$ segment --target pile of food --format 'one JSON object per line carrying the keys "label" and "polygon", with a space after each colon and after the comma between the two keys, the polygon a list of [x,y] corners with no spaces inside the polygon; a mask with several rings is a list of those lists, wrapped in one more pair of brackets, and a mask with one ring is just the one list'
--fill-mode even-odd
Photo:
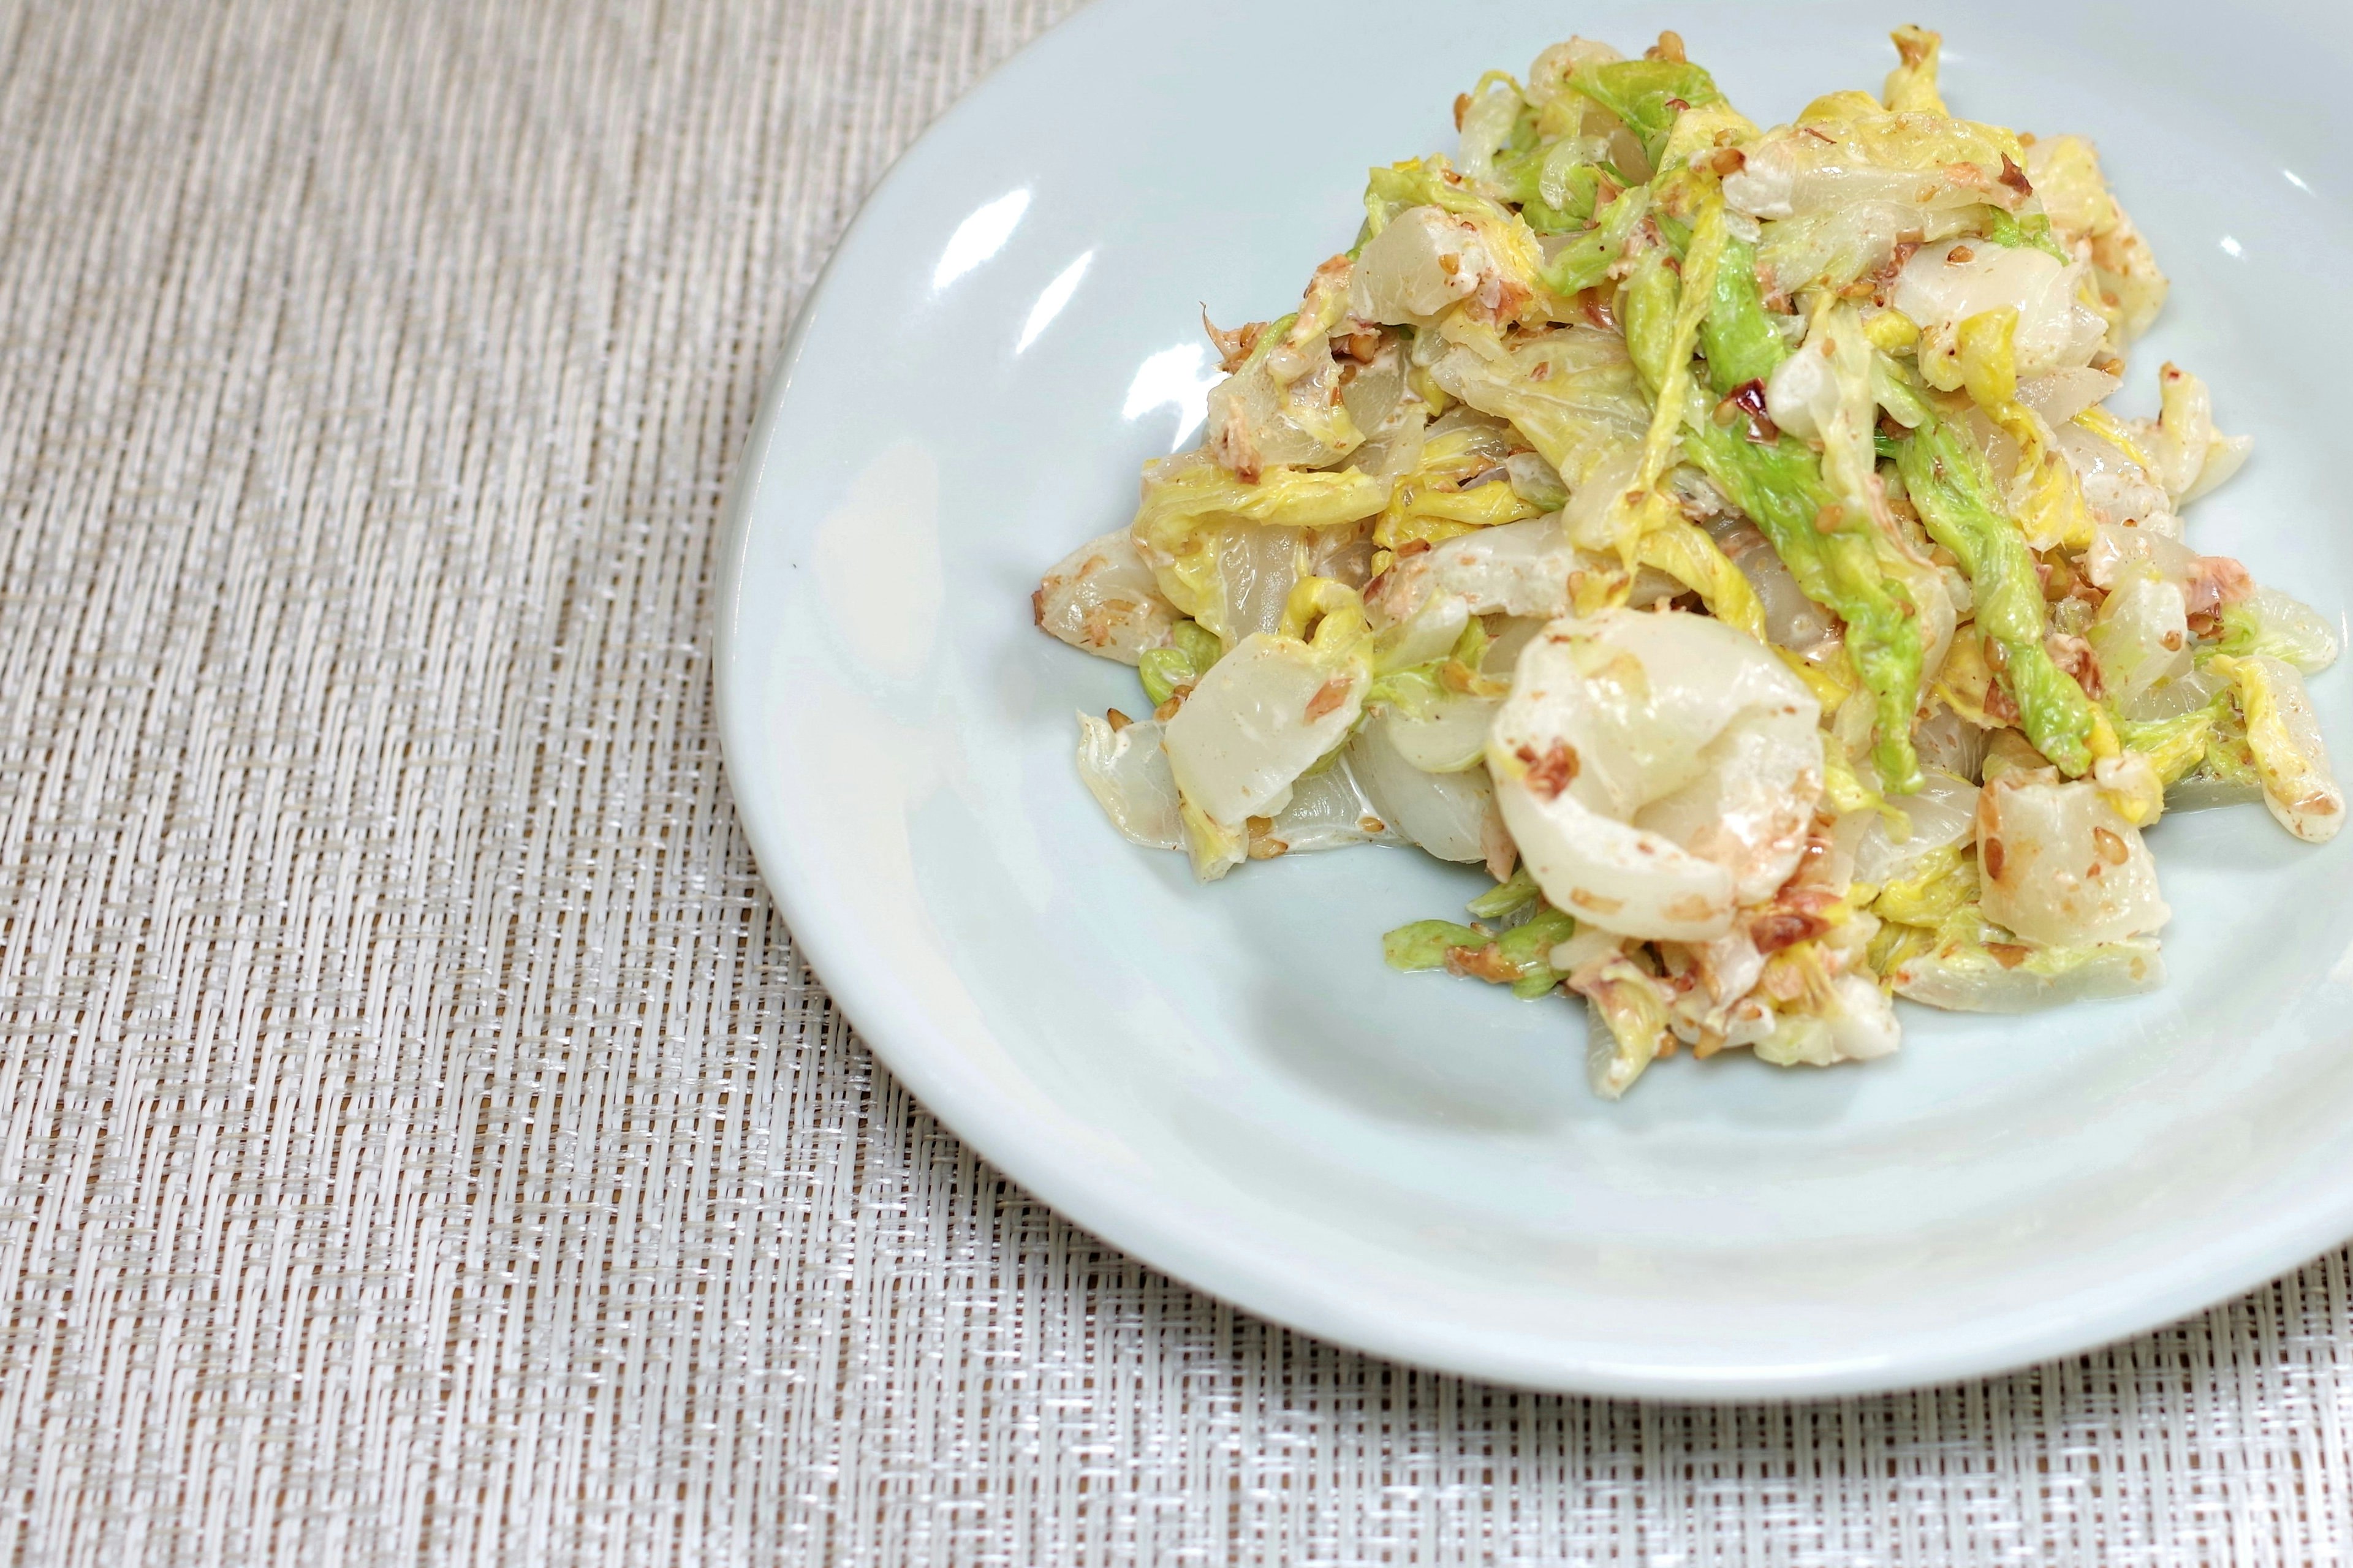
{"label": "pile of food", "polygon": [[2259,800],[2299,838],[2333,837],[2344,809],[2303,679],[2336,658],[2337,637],[2314,610],[2186,542],[2182,511],[2241,466],[2249,443],[2217,431],[2200,380],[2166,364],[2154,421],[2105,408],[2168,285],[2083,139],[2036,137],[1951,116],[1938,93],[1938,36],[1906,27],[1883,95],[1836,91],[1771,131],[1740,116],[1671,32],[1637,60],[1580,38],[1546,49],[1523,82],[1492,72],[1455,103],[1459,152],[1373,170],[1356,246],[1316,268],[1296,312],[1211,335],[1224,361],[1198,449],[1147,464],[1135,519],[1057,564],[1033,598],[1039,625],[1077,648],[1138,667],[1150,716],[1082,715],[1081,775],[1127,838],[1187,853],[1204,881],[1252,859],[1364,843],[1409,845],[1493,874],[1468,922],[1424,921],[1388,934],[1388,962],[1588,1002],[1592,1083],[1611,1098],[1678,1045],[1814,1065],[1885,1055],[1899,1040],[1891,994],[1946,1008],[2003,1013],[2155,988],[2167,908],[2143,831],[2163,813]]}

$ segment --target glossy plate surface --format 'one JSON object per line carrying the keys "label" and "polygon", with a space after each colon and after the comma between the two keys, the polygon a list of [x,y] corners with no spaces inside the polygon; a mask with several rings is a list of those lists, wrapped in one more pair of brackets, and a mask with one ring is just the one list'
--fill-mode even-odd
{"label": "glossy plate surface", "polygon": [[[1211,366],[1198,323],[1275,316],[1355,228],[1366,165],[1450,146],[1449,104],[1489,66],[1519,71],[1563,26],[1635,49],[1669,25],[1760,124],[1786,119],[1820,91],[1880,83],[1895,15],[1858,5],[1532,5],[1101,1],[1006,67],[945,118],[894,171],[843,242],[775,379],[739,478],[723,561],[718,691],[731,781],[765,875],[816,969],[887,1065],[978,1152],[1080,1224],[1199,1288],[1311,1332],[1421,1364],[1551,1389],[1694,1398],[1849,1393],[1983,1373],[2089,1347],[2246,1289],[2353,1234],[2353,836],[2315,851],[2251,808],[2168,819],[2152,837],[2174,919],[2162,994],[2018,1020],[1943,1016],[1906,1005],[1904,1052],[1873,1066],[1778,1072],[1742,1057],[1665,1061],[1616,1107],[1587,1092],[1578,1010],[1380,966],[1385,928],[1456,910],[1484,879],[1403,851],[1366,848],[1247,867],[1214,889],[1114,836],[1073,773],[1074,710],[1139,703],[1132,671],[1070,651],[1032,629],[1028,595],[1045,566],[1130,514],[1139,464],[1192,441]],[[2353,26],[2335,6],[2261,16],[2143,5],[1945,7],[1947,93],[1957,111],[2037,131],[2089,133],[2174,281],[2172,304],[2133,364],[2139,405],[2167,357],[2206,375],[2223,426],[2258,438],[2249,468],[2192,514],[2191,539],[2339,616],[2353,594],[2340,376],[2353,352],[2337,259],[2353,252],[2353,119],[2343,92]],[[2353,758],[2342,668],[2313,685],[2331,742]]]}

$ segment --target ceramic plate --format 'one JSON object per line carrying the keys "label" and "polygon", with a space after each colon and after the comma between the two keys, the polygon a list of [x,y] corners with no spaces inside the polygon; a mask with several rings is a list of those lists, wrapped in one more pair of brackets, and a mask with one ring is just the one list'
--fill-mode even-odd
{"label": "ceramic plate", "polygon": [[[1046,565],[1131,513],[1139,464],[1194,441],[1213,366],[1198,322],[1274,316],[1356,228],[1366,166],[1451,145],[1450,102],[1490,66],[1516,71],[1568,26],[1634,50],[1669,25],[1760,124],[1787,119],[1820,90],[1881,82],[1894,15],[1872,6],[1428,5],[1394,0],[1165,5],[1102,0],[1018,58],[944,119],[888,178],[840,246],[772,384],[734,494],[719,619],[718,693],[732,784],[765,877],[816,970],[889,1068],[984,1156],[1079,1224],[1193,1285],[1308,1332],[1431,1367],[1552,1389],[1691,1398],[1841,1394],[1991,1373],[2148,1328],[2251,1287],[2353,1234],[2353,836],[2315,851],[2251,808],[2168,818],[2152,835],[2174,919],[2161,994],[2018,1019],[1941,1016],[1908,1005],[1900,1056],[1837,1070],[1774,1070],[1742,1056],[1664,1061],[1615,1106],[1587,1090],[1579,1009],[1380,965],[1385,928],[1457,910],[1482,876],[1375,847],[1250,866],[1213,888],[1113,834],[1073,773],[1074,710],[1139,702],[1132,671],[1078,655],[1032,628],[1029,594]],[[2173,279],[2172,304],[2133,366],[2142,405],[2168,357],[2208,377],[2223,426],[2258,438],[2247,471],[2195,512],[2191,538],[2337,615],[2353,596],[2339,379],[2353,353],[2336,259],[2353,253],[2352,20],[2334,6],[2215,26],[2204,6],[1947,5],[1946,85],[1957,111],[2031,129],[2089,133]],[[2314,682],[2330,740],[2353,755],[2343,669]]]}

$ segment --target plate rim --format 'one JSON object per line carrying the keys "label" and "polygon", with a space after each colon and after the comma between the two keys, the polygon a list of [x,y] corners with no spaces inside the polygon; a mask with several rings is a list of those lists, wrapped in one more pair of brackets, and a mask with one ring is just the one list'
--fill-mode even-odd
{"label": "plate rim", "polygon": [[1492,1331],[1472,1331],[1358,1309],[1344,1293],[1316,1291],[1167,1211],[1134,1183],[1061,1156],[1052,1141],[1028,1136],[1025,1114],[958,1069],[957,1053],[919,1007],[907,1006],[890,975],[828,924],[826,889],[797,863],[780,808],[741,784],[760,783],[750,690],[738,645],[755,498],[763,491],[764,459],[789,405],[807,333],[837,286],[837,264],[878,221],[912,161],[944,139],[982,101],[1116,15],[1153,7],[1155,0],[1092,0],[986,71],[896,154],[862,197],[812,281],[768,373],[723,499],[712,602],[714,715],[728,791],[756,866],[797,951],[867,1047],[930,1114],[991,1165],[1076,1227],[1197,1291],[1290,1330],[1412,1368],[1538,1393],[1689,1403],[1846,1398],[1928,1389],[2018,1373],[2158,1331],[2251,1292],[2353,1239],[2353,1182],[2334,1199],[2226,1237],[2131,1275],[2147,1289],[2075,1296],[1989,1321],[2026,1325],[1971,1338],[1951,1348],[1778,1369],[1662,1366],[1567,1353],[1559,1342]]}

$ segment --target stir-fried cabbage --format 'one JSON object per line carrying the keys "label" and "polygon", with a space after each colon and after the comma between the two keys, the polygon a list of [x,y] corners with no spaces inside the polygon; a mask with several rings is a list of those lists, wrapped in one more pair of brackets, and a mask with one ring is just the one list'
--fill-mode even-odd
{"label": "stir-fried cabbage", "polygon": [[2177,509],[2213,490],[2240,469],[2252,447],[2252,437],[2224,436],[2214,426],[2209,392],[2200,379],[2168,363],[2159,374],[2161,410],[2157,421],[2142,421],[2132,426],[2141,449],[2154,459],[2153,476],[2162,483]]}
{"label": "stir-fried cabbage", "polygon": [[1488,822],[1495,814],[1493,790],[1483,768],[1432,773],[1413,764],[1395,744],[1390,736],[1391,716],[1377,714],[1359,729],[1349,743],[1345,758],[1374,814],[1400,837],[1442,860],[1476,863],[1487,858]]}
{"label": "stir-fried cabbage", "polygon": [[1777,1014],[1773,1032],[1751,1047],[1760,1059],[1778,1065],[1829,1066],[1842,1061],[1863,1061],[1892,1054],[1899,1046],[1901,1030],[1886,993],[1866,973],[1850,972],[1831,978],[1823,1000],[1813,1009]]}
{"label": "stir-fried cabbage", "polygon": [[2138,829],[2094,781],[2061,782],[2054,770],[2018,769],[1989,781],[1979,797],[1977,833],[1984,911],[1988,919],[2030,942],[2051,947],[2094,945],[2156,931],[2171,915],[2159,894],[2156,867]]}
{"label": "stir-fried cabbage", "polygon": [[1521,79],[1491,70],[1457,100],[1455,145],[1369,170],[1355,241],[1314,268],[1294,311],[1210,335],[1222,368],[1198,449],[1147,464],[1134,520],[1058,563],[1033,597],[1037,624],[1067,644],[1134,667],[1148,712],[1082,714],[1078,771],[1117,829],[1137,845],[1186,850],[1199,879],[1313,850],[1393,844],[1487,870],[1496,885],[1453,916],[1400,923],[1383,944],[1388,963],[1582,1003],[1593,1089],[1614,1100],[1664,1056],[1741,1049],[1784,1067],[1872,1059],[1897,1047],[1896,997],[1957,1011],[2010,1012],[2135,994],[2160,985],[2167,905],[2145,829],[2165,813],[2258,802],[2301,839],[2332,837],[2345,810],[2307,679],[2337,658],[2341,623],[2201,547],[2185,513],[2244,464],[2251,443],[2219,430],[2209,388],[2175,364],[2156,371],[2157,419],[2124,417],[2108,400],[2146,380],[2126,358],[2164,303],[2168,282],[2083,138],[2029,134],[1955,115],[1942,94],[1938,35],[1905,26],[1881,92],[1831,90],[1771,128],[1746,120],[1671,32],[1636,58],[1580,37],[1546,48]]}
{"label": "stir-fried cabbage", "polygon": [[[1254,482],[1242,480],[1200,451],[1146,464],[1140,508],[1130,531],[1138,554],[1168,603],[1231,643],[1264,626],[1264,611],[1278,612],[1300,574],[1291,568],[1299,552],[1334,542],[1327,536],[1379,511],[1388,500],[1388,485],[1352,467],[1338,472],[1271,468]],[[1271,580],[1280,591],[1252,595],[1252,586]]]}
{"label": "stir-fried cabbage", "polygon": [[2153,574],[2134,572],[2110,590],[2085,636],[2102,675],[2105,689],[2120,713],[2136,717],[2142,700],[2156,688],[2177,679],[2191,665],[2193,658],[2184,590],[2178,584]]}
{"label": "stir-fried cabbage", "polygon": [[1078,715],[1082,732],[1077,756],[1082,779],[1118,830],[1132,842],[1148,847],[1175,850],[1184,843],[1178,793],[1166,752],[1162,746],[1163,726],[1156,721],[1131,722],[1114,710],[1102,719],[1083,712]]}
{"label": "stir-fried cabbage", "polygon": [[1179,613],[1159,592],[1154,573],[1141,559],[1126,530],[1099,537],[1073,552],[1047,574],[1033,595],[1034,618],[1039,626],[1074,647],[1126,664],[1138,664],[1149,651],[1168,647]]}
{"label": "stir-fried cabbage", "polygon": [[1554,624],[1520,658],[1510,698],[1497,715],[1486,754],[1504,820],[1536,880],[1555,905],[1605,930],[1637,937],[1704,940],[1728,930],[1736,904],[1767,899],[1794,870],[1820,786],[1820,711],[1806,687],[1754,639],[1704,616],[1617,610]]}
{"label": "stir-fried cabbage", "polygon": [[2276,820],[2300,838],[2317,843],[2332,839],[2343,825],[2344,803],[2302,676],[2293,665],[2259,652],[2243,656],[2218,655],[2209,666],[2230,679],[2265,804]]}
{"label": "stir-fried cabbage", "polygon": [[1972,841],[1975,837],[1979,790],[1965,777],[1933,768],[1926,772],[1923,789],[1905,801],[1901,812],[1861,814],[1864,825],[1853,850],[1853,876],[1861,882],[1879,887],[1911,877],[1933,855]]}
{"label": "stir-fried cabbage", "polygon": [[1449,618],[1451,632],[1443,640],[1450,645],[1467,615],[1500,614],[1550,618],[1565,611],[1577,555],[1556,514],[1476,531],[1404,558],[1384,573],[1370,603],[1391,625],[1402,625],[1432,614]]}
{"label": "stir-fried cabbage", "polygon": [[2147,245],[2106,184],[2091,143],[2079,137],[2065,135],[2038,139],[2027,151],[2024,168],[2048,217],[2054,237],[2070,255],[2092,266],[2092,301],[2108,323],[2106,340],[2110,350],[2120,353],[2152,323],[2165,301],[2168,284]]}
{"label": "stir-fried cabbage", "polygon": [[1427,377],[1444,395],[1512,425],[1567,487],[1581,487],[1612,452],[1641,438],[1649,420],[1641,386],[1621,338],[1599,327],[1573,323],[1505,342],[1476,320],[1451,321],[1441,329],[1417,336],[1417,354],[1428,352]]}
{"label": "stir-fried cabbage", "polygon": [[1289,804],[1293,784],[1323,757],[1345,743],[1362,710],[1371,677],[1370,635],[1355,593],[1327,579],[1311,579],[1293,593],[1285,632],[1254,633],[1213,666],[1167,721],[1163,739],[1179,795],[1187,848],[1204,879],[1222,875],[1247,854],[1246,827],[1252,817],[1271,817]]}
{"label": "stir-fried cabbage", "polygon": [[1986,942],[1957,939],[1905,960],[1889,972],[1894,994],[1949,1011],[2001,1014],[2023,1013],[2065,1004],[2117,998],[2158,989],[2165,975],[2158,942],[2147,938],[2079,947],[2037,948],[1997,939]]}
{"label": "stir-fried cabbage", "polygon": [[2267,586],[2257,586],[2244,599],[2225,605],[2218,612],[2223,632],[2216,645],[2221,652],[2232,655],[2261,654],[2281,660],[2306,675],[2316,674],[2333,666],[2340,651],[2337,632],[2317,613],[2293,596]]}
{"label": "stir-fried cabbage", "polygon": [[2086,363],[2102,341],[2105,325],[2097,313],[2080,302],[2084,267],[2063,263],[2041,250],[1989,244],[1981,239],[1954,239],[1923,247],[1910,257],[1897,275],[1890,304],[1922,330],[1918,353],[1921,374],[1932,385],[1949,392],[1962,386],[1957,334],[1962,322],[1993,310],[2007,309],[2016,311],[2016,373],[2021,378]]}
{"label": "stir-fried cabbage", "polygon": [[1376,810],[1361,780],[1345,754],[1311,770],[1294,782],[1290,798],[1280,812],[1262,824],[1250,823],[1247,853],[1251,859],[1264,859],[1370,843],[1410,843]]}

